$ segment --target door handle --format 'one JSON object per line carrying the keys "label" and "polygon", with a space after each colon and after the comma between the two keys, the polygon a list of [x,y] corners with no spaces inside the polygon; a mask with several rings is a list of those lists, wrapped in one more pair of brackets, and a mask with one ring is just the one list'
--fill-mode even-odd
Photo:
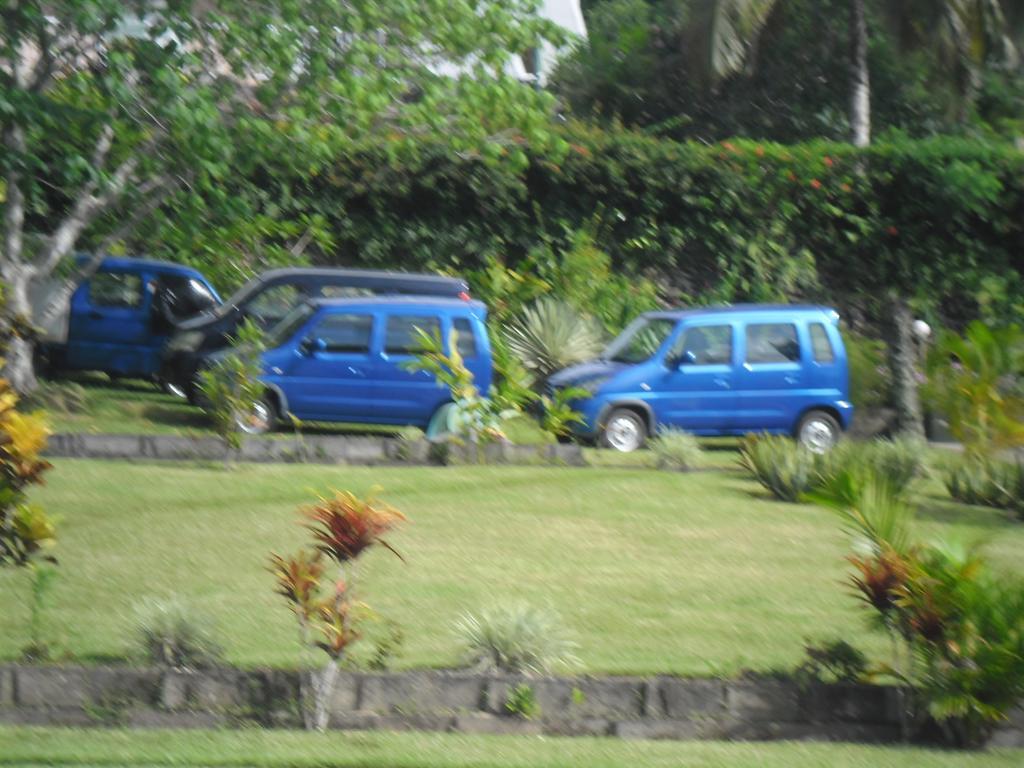
{"label": "door handle", "polygon": [[353,366],[348,366],[347,369],[349,373],[355,376],[361,376],[359,377],[366,376],[362,369],[357,368]]}
{"label": "door handle", "polygon": [[799,384],[799,377],[791,375],[784,376],[785,383],[790,384]]}
{"label": "door handle", "polygon": [[717,377],[712,380],[716,387],[724,389],[728,389],[731,385],[727,379]]}

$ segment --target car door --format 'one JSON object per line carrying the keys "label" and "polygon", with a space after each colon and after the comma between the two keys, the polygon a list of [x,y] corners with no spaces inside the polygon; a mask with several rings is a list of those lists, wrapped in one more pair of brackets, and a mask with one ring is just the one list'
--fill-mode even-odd
{"label": "car door", "polygon": [[371,311],[347,310],[321,314],[312,320],[307,330],[295,344],[286,376],[281,377],[282,387],[291,412],[299,419],[337,421],[373,421],[372,392],[369,376],[371,361],[371,341],[374,333],[375,317]]}
{"label": "car door", "polygon": [[742,335],[742,363],[736,371],[737,427],[743,431],[787,431],[792,428],[804,397],[806,373],[803,361],[803,323],[792,319],[779,320],[751,321],[745,323]]}
{"label": "car door", "polygon": [[678,427],[698,433],[707,434],[728,431],[733,427],[735,396],[733,388],[734,369],[733,362],[735,328],[731,324],[718,321],[688,322],[679,333],[665,357],[666,370],[661,380],[653,386],[650,401],[658,424]]}
{"label": "car door", "polygon": [[146,373],[146,361],[149,345],[151,292],[142,273],[122,270],[99,271],[76,290],[71,302],[67,357],[68,367],[86,370],[100,370],[129,375]]}
{"label": "car door", "polygon": [[[436,409],[450,398],[448,391],[437,384],[434,375],[426,371],[411,371],[408,367],[422,347],[416,331],[421,330],[431,336],[442,333],[442,320],[439,313],[419,309],[395,309],[387,312],[382,318],[382,328],[379,338],[380,353],[374,360],[372,371],[375,407],[382,423],[409,424],[426,424]],[[445,345],[449,336],[449,328],[444,328]]]}

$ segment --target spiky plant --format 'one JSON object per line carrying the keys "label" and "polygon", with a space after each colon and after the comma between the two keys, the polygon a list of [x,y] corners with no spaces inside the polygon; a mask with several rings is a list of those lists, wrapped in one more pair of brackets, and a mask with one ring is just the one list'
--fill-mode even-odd
{"label": "spiky plant", "polygon": [[796,502],[806,493],[814,487],[818,479],[818,468],[819,460],[816,455],[787,437],[767,435],[748,435],[740,441],[740,464],[776,498],[783,501]]}
{"label": "spiky plant", "polygon": [[494,608],[475,614],[466,614],[456,625],[456,632],[462,641],[466,662],[482,670],[543,674],[560,665],[572,665],[577,661],[573,653],[576,644],[571,641],[557,616],[551,612],[523,604]]}
{"label": "spiky plant", "polygon": [[540,386],[551,374],[571,365],[595,358],[603,348],[602,331],[597,323],[568,304],[555,298],[543,297],[524,309],[517,319],[507,328],[506,337],[509,348],[535,377]]}

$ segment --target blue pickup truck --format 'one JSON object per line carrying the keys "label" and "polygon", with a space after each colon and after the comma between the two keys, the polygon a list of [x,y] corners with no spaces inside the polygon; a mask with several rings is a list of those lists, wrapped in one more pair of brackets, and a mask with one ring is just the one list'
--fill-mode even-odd
{"label": "blue pickup truck", "polygon": [[[44,335],[38,347],[38,362],[42,369],[54,372],[79,370],[101,371],[115,377],[157,378],[160,368],[161,350],[180,322],[221,305],[220,297],[204,276],[194,268],[166,262],[131,258],[104,258],[99,268],[77,288],[53,320],[43,323]],[[42,315],[48,303],[45,289],[35,300],[37,317]]]}

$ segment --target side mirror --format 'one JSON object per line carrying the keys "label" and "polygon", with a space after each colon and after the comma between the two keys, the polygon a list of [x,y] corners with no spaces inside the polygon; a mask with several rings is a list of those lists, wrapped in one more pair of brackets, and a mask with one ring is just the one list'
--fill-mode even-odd
{"label": "side mirror", "polygon": [[690,350],[685,350],[678,360],[678,366],[693,365],[697,363],[697,358],[694,352]]}
{"label": "side mirror", "polygon": [[315,353],[325,351],[327,346],[323,338],[306,337],[300,342],[299,347],[300,352],[307,356],[311,356]]}

